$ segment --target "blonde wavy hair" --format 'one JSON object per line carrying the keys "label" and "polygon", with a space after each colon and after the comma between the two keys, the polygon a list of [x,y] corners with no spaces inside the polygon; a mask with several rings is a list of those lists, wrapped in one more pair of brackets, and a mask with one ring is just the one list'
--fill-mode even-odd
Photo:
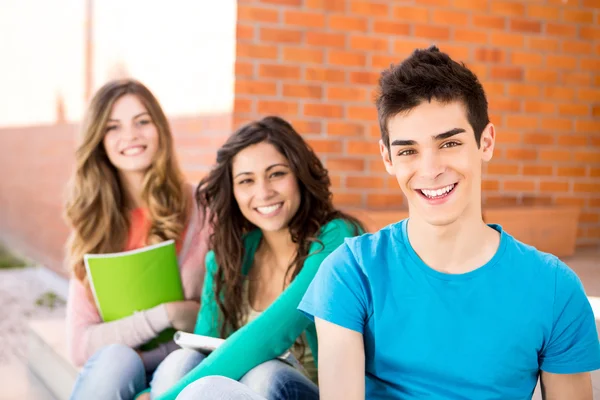
{"label": "blonde wavy hair", "polygon": [[82,125],[80,143],[77,149],[74,172],[69,185],[64,217],[73,229],[67,245],[67,262],[75,278],[79,280],[89,289],[83,257],[86,253],[105,253],[122,251],[126,245],[130,223],[129,219],[131,204],[127,204],[127,199],[116,169],[109,160],[103,145],[107,122],[115,102],[124,95],[132,94],[138,98],[147,110],[159,136],[158,149],[152,164],[144,176],[141,196],[148,211],[151,224],[147,239],[147,245],[171,239],[179,240],[184,232],[190,213],[192,198],[176,160],[171,131],[166,117],[159,103],[150,90],[138,81],[129,79],[110,81],[97,91],[90,103]]}

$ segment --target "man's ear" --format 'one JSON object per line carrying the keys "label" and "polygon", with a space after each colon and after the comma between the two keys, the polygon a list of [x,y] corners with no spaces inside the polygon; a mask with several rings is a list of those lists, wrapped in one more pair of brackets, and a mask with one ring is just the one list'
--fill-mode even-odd
{"label": "man's ear", "polygon": [[386,171],[391,175],[395,175],[393,168],[392,158],[391,157],[388,146],[382,141],[384,140],[379,140],[379,146],[380,152]]}
{"label": "man's ear", "polygon": [[495,129],[494,125],[490,122],[483,130],[480,138],[480,148],[482,152],[482,161],[489,162],[492,158],[495,145]]}

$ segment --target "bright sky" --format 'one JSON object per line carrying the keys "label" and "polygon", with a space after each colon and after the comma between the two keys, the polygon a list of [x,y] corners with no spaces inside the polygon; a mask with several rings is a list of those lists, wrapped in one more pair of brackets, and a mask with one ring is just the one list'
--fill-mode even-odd
{"label": "bright sky", "polygon": [[[173,0],[168,3],[137,0],[96,0],[94,11],[94,90],[111,77],[111,71],[121,63],[131,75],[145,83],[155,94],[169,115],[188,115],[232,109],[234,72],[236,0]],[[84,36],[85,0],[0,0],[0,9],[0,126],[54,123],[56,111],[56,98],[59,93],[64,97],[68,119],[75,122],[81,118],[84,107]]]}

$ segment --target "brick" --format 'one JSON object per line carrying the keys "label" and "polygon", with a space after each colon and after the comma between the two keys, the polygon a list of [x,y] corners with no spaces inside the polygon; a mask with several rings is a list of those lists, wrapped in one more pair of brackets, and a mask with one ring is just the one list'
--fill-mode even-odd
{"label": "brick", "polygon": [[347,154],[352,155],[361,155],[372,156],[379,155],[379,146],[377,142],[372,140],[348,140],[346,150]]}
{"label": "brick", "polygon": [[279,11],[276,9],[264,8],[247,6],[242,4],[238,4],[237,11],[237,17],[238,21],[242,22],[246,21],[251,22],[263,22],[274,23],[279,22]]}
{"label": "brick", "polygon": [[304,115],[309,116],[327,118],[342,118],[344,113],[343,107],[339,105],[319,104],[304,104]]}
{"label": "brick", "polygon": [[[580,69],[586,71],[596,72],[600,70],[600,59],[585,58],[581,58],[580,61]],[[597,76],[596,77],[596,86],[600,86],[600,75],[599,75]]]}
{"label": "brick", "polygon": [[522,19],[516,18],[511,20],[510,21],[510,30],[515,32],[528,33],[540,33],[542,30],[542,25],[540,22],[527,19]]}
{"label": "brick", "polygon": [[303,40],[302,32],[298,30],[287,29],[281,28],[267,28],[263,27],[260,31],[260,41],[267,43],[279,43],[300,44]]}
{"label": "brick", "polygon": [[348,106],[348,117],[354,120],[373,121],[377,121],[377,112],[374,106],[363,107],[365,106]]}
{"label": "brick", "polygon": [[587,8],[593,8],[600,9],[600,2],[599,4],[597,0],[582,0],[582,7]]}
{"label": "brick", "polygon": [[296,131],[305,134],[322,134],[322,129],[320,119],[319,121],[311,120],[307,120],[303,118],[288,118],[288,120],[294,127]]}
{"label": "brick", "polygon": [[333,174],[329,174],[329,176],[331,184],[331,188],[334,189],[340,189],[343,187],[342,182],[342,176]]}
{"label": "brick", "polygon": [[563,69],[572,70],[577,67],[577,58],[572,56],[554,55],[546,55],[546,65],[550,66],[553,68],[559,68]]}
{"label": "brick", "polygon": [[483,48],[479,48],[475,50],[475,60],[480,62],[501,63],[505,62],[506,57],[506,53],[502,49],[494,48],[489,48],[485,47]]}
{"label": "brick", "polygon": [[366,18],[350,17],[342,15],[329,15],[329,19],[328,24],[331,29],[341,31],[343,32],[352,31],[366,32],[368,29],[368,22]]}
{"label": "brick", "polygon": [[564,41],[561,47],[563,52],[568,53],[581,54],[588,55],[592,53],[592,44],[584,41]]}
{"label": "brick", "polygon": [[276,59],[278,55],[278,48],[273,45],[259,45],[244,43],[237,43],[236,48],[236,54],[238,60],[242,58],[259,59]]}
{"label": "brick", "polygon": [[[457,61],[461,62],[465,62],[470,59],[470,51],[469,47],[462,46],[446,45],[441,46],[441,50],[445,52],[452,58]],[[472,71],[477,75],[480,75],[476,71]]]}
{"label": "brick", "polygon": [[521,16],[525,15],[525,8],[523,4],[518,2],[498,1],[492,1],[490,7],[491,15]]}
{"label": "brick", "polygon": [[576,194],[577,192],[594,193],[600,193],[600,184],[596,183],[579,183],[575,182],[573,188],[573,190]]}
{"label": "brick", "polygon": [[535,101],[531,100],[525,102],[524,111],[527,113],[532,113],[553,114],[556,112],[556,104],[551,102]]}
{"label": "brick", "polygon": [[337,206],[362,206],[362,198],[361,194],[351,193],[344,193],[334,192],[333,195],[333,203]]}
{"label": "brick", "polygon": [[482,82],[485,92],[487,96],[494,95],[504,95],[505,93],[505,84],[502,82]]}
{"label": "brick", "polygon": [[416,5],[434,6],[443,7],[448,7],[452,4],[450,0],[415,0]]}
{"label": "brick", "polygon": [[258,100],[258,114],[270,114],[293,115],[298,115],[298,103],[294,102],[276,101]]}
{"label": "brick", "polygon": [[600,105],[596,105],[592,107],[592,116],[596,117],[600,117]]}
{"label": "brick", "polygon": [[479,79],[487,79],[488,77],[488,68],[489,66],[485,64],[469,64],[468,67],[478,78]]}
{"label": "brick", "polygon": [[489,0],[452,0],[452,4],[453,8],[460,9],[464,9],[468,10],[477,11],[487,12],[489,9]]}
{"label": "brick", "polygon": [[507,149],[506,154],[506,158],[509,160],[519,160],[523,161],[528,160],[536,160],[537,158],[537,153],[535,150],[525,149]]}
{"label": "brick", "polygon": [[368,166],[368,170],[370,174],[383,173],[387,173],[384,166],[382,159],[379,157],[376,158],[369,161]]}
{"label": "brick", "polygon": [[595,151],[580,151],[575,153],[574,156],[574,160],[578,162],[593,163],[600,163],[600,149],[596,149]]}
{"label": "brick", "polygon": [[554,143],[554,135],[545,133],[530,133],[524,135],[523,140],[523,144],[546,145]]}
{"label": "brick", "polygon": [[482,28],[488,30],[493,29],[500,30],[504,30],[506,27],[506,17],[478,14],[472,16],[472,23],[474,27]]}
{"label": "brick", "polygon": [[544,182],[540,182],[540,191],[543,192],[567,192],[569,188],[569,186],[568,182],[542,181]]}
{"label": "brick", "polygon": [[347,176],[346,183],[348,188],[361,189],[380,189],[385,187],[385,181],[382,177],[366,176]]}
{"label": "brick", "polygon": [[316,153],[340,153],[342,150],[342,142],[338,140],[320,139],[315,139],[309,138],[305,139],[315,152]]}
{"label": "brick", "polygon": [[365,163],[363,160],[354,158],[329,158],[326,163],[326,166],[329,171],[334,171],[347,172],[351,171],[358,172],[365,170]]}
{"label": "brick", "polygon": [[309,63],[322,64],[324,60],[324,54],[322,50],[316,49],[312,49],[300,47],[284,47],[283,50],[283,58],[285,61],[305,63]]}
{"label": "brick", "polygon": [[236,39],[239,41],[246,41],[251,40],[254,38],[255,34],[255,30],[254,26],[249,25],[237,24],[236,29]]}
{"label": "brick", "polygon": [[429,23],[429,10],[426,8],[406,6],[396,6],[393,10],[393,20],[406,21],[413,23]]}
{"label": "brick", "polygon": [[327,33],[310,31],[306,33],[306,43],[312,46],[326,47],[341,48],[345,48],[346,44],[346,35],[339,33]]}
{"label": "brick", "polygon": [[560,83],[567,85],[590,86],[592,83],[590,74],[586,73],[576,72],[572,72],[562,71]]}
{"label": "brick", "polygon": [[600,168],[591,168],[590,171],[590,176],[593,177],[600,177]]}
{"label": "brick", "polygon": [[529,194],[524,194],[521,199],[521,204],[527,206],[538,206],[543,205],[545,206],[552,205],[552,197],[550,196],[542,196],[542,197],[536,194],[533,195]]}
{"label": "brick", "polygon": [[540,149],[539,153],[539,159],[543,161],[552,161],[556,162],[565,161],[571,161],[571,152],[562,150]]}
{"label": "brick", "polygon": [[548,176],[553,174],[553,167],[550,165],[524,165],[523,168],[523,173],[524,175],[533,176]]}
{"label": "brick", "polygon": [[372,85],[377,84],[379,79],[380,75],[379,73],[371,72],[350,72],[350,83],[357,84],[361,84]]}
{"label": "brick", "polygon": [[543,118],[541,124],[541,129],[549,131],[571,131],[573,127],[573,123],[572,119],[568,118]]}
{"label": "brick", "polygon": [[304,4],[306,8],[311,9],[315,9],[325,11],[333,11],[342,12],[346,11],[346,6],[347,0],[305,0]]}
{"label": "brick", "polygon": [[369,51],[387,51],[390,46],[389,42],[387,38],[379,38],[368,36],[360,36],[357,35],[350,37],[350,49],[356,50]]}
{"label": "brick", "polygon": [[[575,206],[584,207],[585,205],[585,200],[581,198],[565,197],[563,197],[557,196],[555,202],[556,205],[571,206]],[[566,185],[566,189],[562,189],[562,191],[568,191],[568,183],[564,183],[561,185]]]}
{"label": "brick", "polygon": [[441,27],[429,25],[414,25],[414,35],[417,37],[422,37],[430,39],[439,40],[448,40],[450,37],[450,29],[446,27]]}
{"label": "brick", "polygon": [[524,47],[524,36],[519,34],[492,32],[490,35],[490,41],[493,46],[507,47],[516,48],[520,48]]}
{"label": "brick", "polygon": [[521,67],[501,66],[492,66],[490,72],[490,77],[494,79],[509,80],[515,81],[519,81],[523,80],[523,70]]}
{"label": "brick", "polygon": [[363,88],[358,87],[344,86],[331,86],[327,88],[327,92],[326,97],[330,100],[339,100],[352,102],[361,101],[367,101],[367,90]]}
{"label": "brick", "polygon": [[517,205],[517,197],[513,196],[508,196],[505,195],[501,196],[486,196],[485,201],[485,205],[490,206],[512,206]]}
{"label": "brick", "polygon": [[374,208],[396,208],[401,206],[404,202],[404,196],[397,194],[367,194],[367,206]]}
{"label": "brick", "polygon": [[578,94],[577,98],[580,100],[588,102],[596,102],[596,103],[600,102],[600,89],[596,89],[580,88],[578,92]]}
{"label": "brick", "polygon": [[488,99],[489,105],[489,109],[496,111],[502,111],[519,112],[521,109],[521,101],[510,98],[491,97]]}
{"label": "brick", "polygon": [[559,110],[559,114],[563,115],[578,116],[585,116],[590,114],[590,107],[586,104],[562,104],[558,106]]}
{"label": "brick", "polygon": [[503,185],[504,190],[513,191],[531,191],[535,190],[535,186],[534,182],[530,181],[523,181],[519,180],[521,181],[505,181]]}
{"label": "brick", "polygon": [[569,37],[573,38],[577,36],[577,30],[576,26],[567,24],[551,23],[547,23],[546,28],[546,35],[552,35],[559,36],[563,38]]}
{"label": "brick", "polygon": [[491,175],[519,175],[519,169],[518,165],[514,164],[506,164],[492,163],[487,166],[487,173]]}
{"label": "brick", "polygon": [[268,64],[262,63],[259,65],[259,69],[258,76],[264,78],[273,78],[281,80],[291,79],[295,80],[299,79],[301,75],[300,68],[296,66],[289,66],[274,64]]}
{"label": "brick", "polygon": [[308,28],[325,28],[325,15],[322,13],[297,11],[293,10],[285,11],[284,18],[285,24],[288,25],[298,26]]}
{"label": "brick", "polygon": [[584,167],[558,167],[557,170],[557,176],[562,177],[584,177],[586,173],[586,171]]}
{"label": "brick", "polygon": [[331,69],[315,67],[306,67],[305,74],[305,79],[308,81],[331,82],[337,83],[346,81],[346,73],[337,69]]}
{"label": "brick", "polygon": [[579,222],[586,223],[593,223],[600,222],[600,214],[598,213],[587,213],[583,212],[585,213],[581,213],[579,218]]}
{"label": "brick", "polygon": [[495,180],[483,180],[481,184],[481,187],[483,191],[495,191],[499,190],[499,181]]}
{"label": "brick", "polygon": [[260,0],[261,3],[273,4],[277,5],[292,6],[298,6],[302,5],[303,0]]}
{"label": "brick", "polygon": [[398,64],[402,61],[404,57],[408,56],[414,52],[418,48],[425,48],[429,46],[429,41],[420,41],[422,40],[417,41],[411,40],[401,39],[394,42],[394,53],[398,58]]}
{"label": "brick", "polygon": [[277,94],[277,87],[276,83],[272,82],[265,82],[253,80],[248,80],[236,79],[235,84],[235,93],[238,94],[266,95],[270,95],[272,96]]}
{"label": "brick", "polygon": [[407,23],[403,23],[395,22],[384,20],[377,20],[373,22],[373,31],[376,33],[391,35],[410,35],[410,25]]}
{"label": "brick", "polygon": [[579,24],[590,24],[594,22],[594,15],[593,11],[575,10],[574,8],[573,10],[565,9],[563,12],[563,20],[566,22],[571,22]]}
{"label": "brick", "polygon": [[398,63],[398,57],[394,56],[382,55],[374,55],[372,56],[371,57],[371,67],[375,68],[379,70],[390,68],[390,66]]}
{"label": "brick", "polygon": [[327,123],[327,129],[326,131],[328,135],[353,136],[364,136],[364,128],[363,124],[357,123],[339,122],[335,122],[331,121]]}
{"label": "brick", "polygon": [[546,21],[553,20],[558,20],[560,17],[560,8],[551,6],[547,6],[534,4],[527,5],[527,16],[533,18],[541,19]]}
{"label": "brick", "polygon": [[573,88],[569,88],[558,86],[546,86],[544,96],[548,100],[554,100],[571,101],[575,99],[575,91]]}
{"label": "brick", "polygon": [[477,31],[476,30],[464,29],[455,28],[454,33],[454,41],[459,42],[465,42],[479,44],[487,44],[489,38],[487,32]]}
{"label": "brick", "polygon": [[543,63],[543,59],[542,55],[538,53],[522,52],[516,51],[512,53],[511,61],[513,65],[535,66],[539,66]]}
{"label": "brick", "polygon": [[542,51],[553,52],[557,51],[559,47],[559,41],[555,39],[547,38],[534,37],[530,37],[528,41],[528,48],[532,50]]}
{"label": "brick", "polygon": [[330,50],[328,54],[328,63],[333,65],[346,66],[351,66],[360,67],[366,65],[366,57],[364,53],[360,52],[356,52],[335,50]]}
{"label": "brick", "polygon": [[302,98],[321,99],[323,92],[322,87],[318,85],[298,84],[283,84],[283,96],[293,98]]}
{"label": "brick", "polygon": [[506,130],[502,130],[501,132],[497,134],[496,139],[496,143],[501,144],[513,144],[520,143],[521,141],[521,134],[518,132],[513,132]]}
{"label": "brick", "polygon": [[236,61],[235,66],[235,74],[236,78],[243,77],[250,77],[254,76],[254,65],[251,63],[246,62]]}
{"label": "brick", "polygon": [[558,74],[555,70],[538,69],[534,69],[528,68],[525,72],[525,80],[529,82],[554,83],[556,83],[558,79]]}
{"label": "brick", "polygon": [[238,96],[235,97],[234,106],[234,113],[238,114],[241,113],[248,113],[252,112],[252,107],[253,101],[250,99],[245,99],[241,98]]}
{"label": "brick", "polygon": [[374,138],[378,140],[381,139],[381,132],[379,123],[372,123],[368,129],[368,137]]}
{"label": "brick", "polygon": [[540,97],[540,86],[533,84],[525,84],[513,83],[508,85],[508,89],[509,95],[519,97]]}
{"label": "brick", "polygon": [[588,140],[588,136],[586,135],[568,134],[570,135],[560,135],[558,138],[558,144],[562,146],[583,146],[587,145]]}
{"label": "brick", "polygon": [[445,25],[460,26],[467,26],[469,19],[469,14],[466,12],[450,11],[439,9],[433,9],[431,12],[431,22],[435,24]]}
{"label": "brick", "polygon": [[379,17],[382,16],[389,16],[389,7],[387,2],[363,1],[351,1],[350,6],[351,12],[356,14],[363,15]]}

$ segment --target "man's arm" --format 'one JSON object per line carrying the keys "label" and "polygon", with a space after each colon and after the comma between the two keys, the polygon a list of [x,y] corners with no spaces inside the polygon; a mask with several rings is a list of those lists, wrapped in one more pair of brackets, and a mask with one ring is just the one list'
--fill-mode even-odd
{"label": "man's arm", "polygon": [[320,400],[335,400],[339,399],[352,400],[365,400],[365,360],[363,335],[357,331],[351,330],[315,317],[315,322],[319,344],[318,358],[319,362],[318,368]]}
{"label": "man's arm", "polygon": [[573,374],[556,374],[542,371],[540,379],[541,381],[542,399],[547,400],[593,400],[593,392],[590,372]]}

